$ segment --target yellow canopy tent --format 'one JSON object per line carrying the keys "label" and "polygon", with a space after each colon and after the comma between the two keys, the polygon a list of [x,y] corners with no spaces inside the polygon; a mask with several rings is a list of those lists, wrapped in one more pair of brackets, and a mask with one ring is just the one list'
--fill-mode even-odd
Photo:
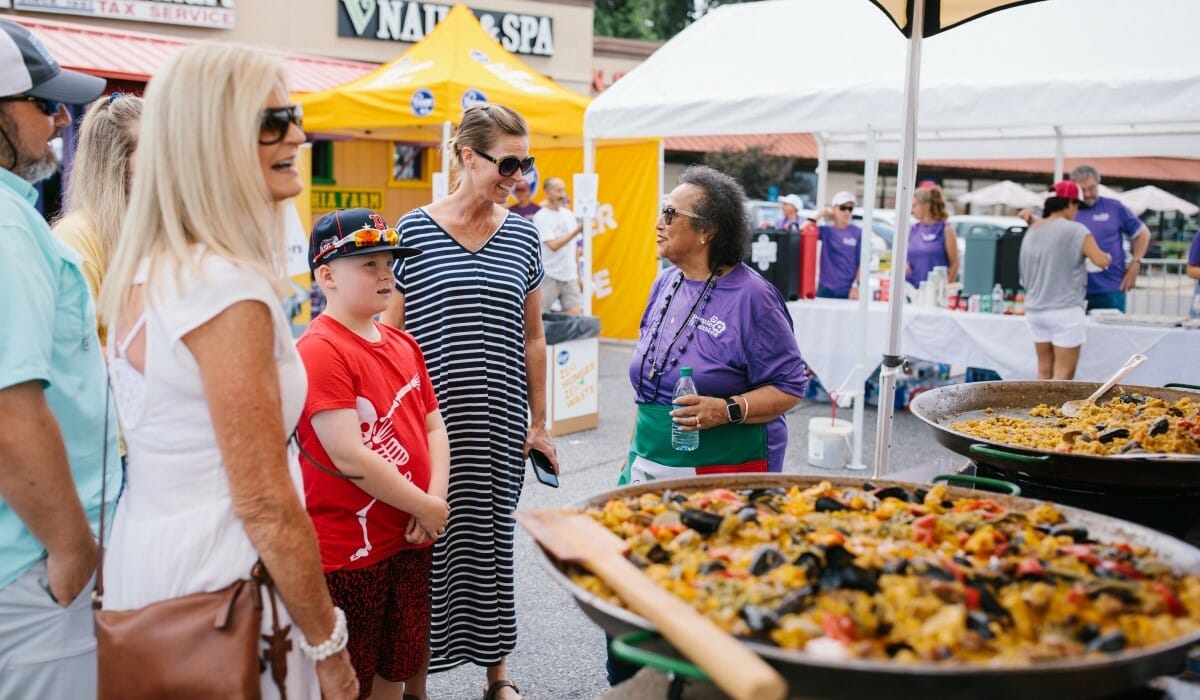
{"label": "yellow canopy tent", "polygon": [[491,37],[465,5],[455,5],[433,31],[395,60],[354,81],[325,91],[294,96],[304,109],[306,131],[399,141],[436,142],[442,140],[444,123],[458,123],[465,108],[484,102],[502,104],[518,111],[528,122],[533,147],[579,146],[582,142],[583,114],[591,99],[565,88],[529,68]]}

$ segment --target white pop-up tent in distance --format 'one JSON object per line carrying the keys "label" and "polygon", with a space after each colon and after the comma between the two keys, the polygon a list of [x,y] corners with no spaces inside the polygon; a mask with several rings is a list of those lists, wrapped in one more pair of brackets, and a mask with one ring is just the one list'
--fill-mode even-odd
{"label": "white pop-up tent in distance", "polygon": [[[597,140],[637,137],[813,132],[819,147],[819,198],[824,201],[824,165],[830,160],[867,160],[865,203],[873,200],[877,157],[901,159],[901,173],[915,171],[910,150],[905,164],[905,130],[923,158],[1056,156],[1056,179],[1061,177],[1063,155],[1200,157],[1200,59],[1189,36],[1200,19],[1200,3],[1165,0],[1050,0],[997,12],[928,40],[919,51],[920,31],[910,44],[875,6],[843,0],[772,0],[719,7],[679,34],[592,103],[585,114],[585,155]],[[885,467],[891,410],[882,409],[876,468]],[[897,209],[907,210],[911,183],[902,183]],[[889,336],[898,336],[899,306],[895,306]],[[905,80],[919,75],[920,89],[906,91]],[[919,94],[919,130],[910,118]],[[924,3],[916,2],[918,13],[910,15],[919,27]],[[890,402],[891,391],[881,391],[881,404]],[[907,230],[905,210],[898,230]]]}

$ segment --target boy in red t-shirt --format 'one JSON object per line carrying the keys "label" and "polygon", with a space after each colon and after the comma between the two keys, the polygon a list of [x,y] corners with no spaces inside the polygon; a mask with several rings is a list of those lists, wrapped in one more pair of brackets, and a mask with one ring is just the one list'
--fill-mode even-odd
{"label": "boy in red t-shirt", "polygon": [[450,453],[447,433],[421,352],[411,335],[373,320],[394,295],[393,259],[419,254],[417,249],[400,247],[398,234],[379,215],[365,208],[328,213],[314,225],[308,253],[314,278],[327,299],[326,310],[312,322],[296,344],[308,374],[308,397],[298,428],[307,509],[315,525],[326,578],[335,604],[345,612],[349,633],[348,650],[359,680],[361,696],[400,697],[424,697],[428,660],[429,588],[432,542],[445,532],[449,511],[446,496]]}

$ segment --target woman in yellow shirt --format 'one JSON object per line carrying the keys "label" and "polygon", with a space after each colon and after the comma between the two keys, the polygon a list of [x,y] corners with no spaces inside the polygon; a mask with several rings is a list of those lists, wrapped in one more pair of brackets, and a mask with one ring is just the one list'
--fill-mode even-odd
{"label": "woman in yellow shirt", "polygon": [[[83,256],[82,271],[95,299],[97,295],[125,219],[142,111],[142,98],[117,92],[100,98],[90,106],[79,127],[77,147],[65,194],[64,215],[53,227],[54,233]],[[99,338],[102,344],[106,342],[106,328],[99,323]]]}

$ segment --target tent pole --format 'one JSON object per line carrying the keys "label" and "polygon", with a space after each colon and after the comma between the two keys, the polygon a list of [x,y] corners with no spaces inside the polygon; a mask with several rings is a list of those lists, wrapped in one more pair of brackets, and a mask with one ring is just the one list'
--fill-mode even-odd
{"label": "tent pole", "polygon": [[442,130],[442,172],[448,180],[450,169],[450,161],[451,161],[449,144],[452,133],[452,124],[449,120],[443,121]]}
{"label": "tent pole", "polygon": [[826,206],[828,193],[828,163],[827,140],[825,134],[821,133],[812,134],[816,140],[817,148],[817,166],[816,170],[817,180],[817,188],[816,199],[814,204],[818,211],[821,207]]}
{"label": "tent pole", "polygon": [[916,126],[919,98],[921,44],[926,3],[922,0],[912,4],[911,37],[908,46],[905,82],[904,127],[897,182],[896,218],[897,224],[893,252],[889,298],[888,335],[881,367],[879,397],[875,468],[874,475],[878,479],[889,471],[889,462],[896,376],[901,370],[903,359],[899,355],[899,341],[903,306],[905,302],[905,274],[910,213],[916,168],[915,158]]}
{"label": "tent pole", "polygon": [[[583,313],[591,316],[593,309],[593,232],[594,218],[589,216],[583,218],[583,270],[582,279]],[[595,147],[594,140],[590,137],[585,135],[583,143],[583,169],[585,174],[593,174],[595,170]]]}
{"label": "tent pole", "polygon": [[1063,180],[1064,168],[1064,141],[1061,126],[1054,126],[1055,140],[1055,166],[1053,182],[1057,182]]}
{"label": "tent pole", "polygon": [[862,201],[864,210],[859,266],[859,303],[856,339],[856,362],[853,372],[853,454],[849,468],[856,470],[865,470],[867,466],[863,461],[865,385],[867,360],[866,350],[869,321],[869,304],[871,296],[870,269],[873,235],[874,201],[878,169],[877,162],[877,130],[869,126],[867,135],[864,186]]}

